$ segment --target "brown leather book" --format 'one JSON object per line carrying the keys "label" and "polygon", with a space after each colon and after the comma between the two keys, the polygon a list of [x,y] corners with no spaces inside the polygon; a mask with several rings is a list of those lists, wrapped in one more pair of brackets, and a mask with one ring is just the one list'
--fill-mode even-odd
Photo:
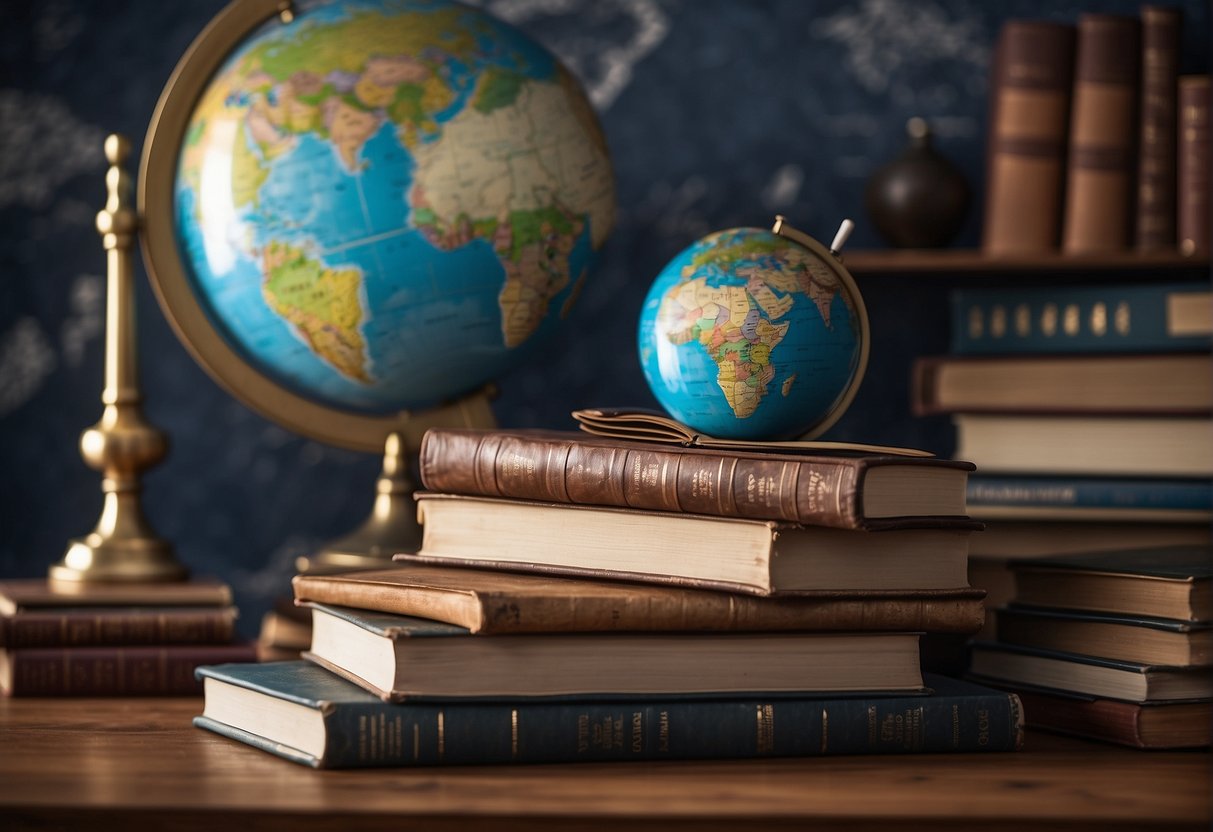
{"label": "brown leather book", "polygon": [[1178,199],[1178,239],[1181,252],[1189,256],[1208,256],[1210,252],[1210,191],[1213,187],[1210,171],[1210,87],[1208,75],[1183,76],[1179,81]]}
{"label": "brown leather book", "polygon": [[37,648],[0,650],[0,689],[9,696],[119,696],[188,695],[202,693],[202,684],[194,676],[195,669],[202,665],[257,661],[253,645],[243,644],[221,645],[132,646],[126,647]]}
{"label": "brown leather book", "polygon": [[1011,20],[1002,27],[992,63],[990,124],[987,154],[987,194],[982,248],[991,253],[1004,254],[1057,249],[1059,242],[1074,51],[1074,29],[1068,25],[1041,21]]}
{"label": "brown leather book", "polygon": [[879,593],[838,591],[783,598],[763,598],[695,589],[411,564],[407,567],[332,574],[302,574],[293,579],[295,599],[430,619],[464,627],[473,633],[494,634],[623,631],[895,631],[974,633],[984,624],[983,591],[969,588]]}
{"label": "brown leather book", "polygon": [[436,429],[426,432],[419,451],[421,480],[428,490],[448,493],[783,521],[848,529],[893,527],[904,517],[965,516],[965,487],[972,464],[953,460],[881,455],[785,454],[690,448],[608,439],[575,432]]}
{"label": "brown leather book", "polygon": [[1181,16],[1180,9],[1171,7],[1142,6],[1141,91],[1135,234],[1136,249],[1145,251],[1174,249],[1176,237],[1176,106]]}
{"label": "brown leather book", "polygon": [[1140,23],[1136,19],[1106,14],[1083,14],[1079,19],[1070,128],[1063,239],[1063,251],[1070,253],[1122,250],[1130,246],[1135,177],[1136,143],[1138,129],[1137,102],[1139,89]]}
{"label": "brown leather book", "polygon": [[227,643],[232,640],[237,612],[233,606],[220,607],[50,607],[17,611],[12,614],[0,614],[0,648],[119,645],[213,644]]}
{"label": "brown leather book", "polygon": [[14,579],[0,582],[0,614],[11,614],[19,610],[58,607],[210,606],[224,606],[232,604],[231,590],[227,585],[211,579],[199,579],[176,583],[81,583],[77,586],[64,583],[53,583],[44,579]]}
{"label": "brown leather book", "polygon": [[1211,707],[1208,702],[1196,702],[1165,704],[1140,704],[1109,699],[1079,698],[1033,690],[1012,688],[1021,699],[1028,725],[1062,733],[1112,742],[1133,747],[1158,749],[1208,747],[1213,736],[1213,723],[1210,719]]}

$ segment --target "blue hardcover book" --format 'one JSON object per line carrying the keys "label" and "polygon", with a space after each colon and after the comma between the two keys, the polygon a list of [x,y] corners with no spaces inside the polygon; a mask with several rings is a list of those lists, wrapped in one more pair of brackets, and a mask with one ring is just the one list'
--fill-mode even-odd
{"label": "blue hardcover book", "polygon": [[699,632],[567,632],[508,635],[474,634],[462,627],[414,617],[309,602],[313,612],[312,645],[304,657],[390,701],[485,699],[554,699],[589,695],[622,699],[651,696],[791,695],[808,690],[831,693],[865,691],[922,692],[918,633]]}
{"label": "blue hardcover book", "polygon": [[995,287],[958,288],[951,292],[952,354],[975,355],[1006,353],[1106,353],[1187,351],[1208,349],[1213,340],[1213,297],[1208,282],[1162,284],[1136,283],[1019,288]]}
{"label": "blue hardcover book", "polygon": [[1213,481],[1206,479],[1176,479],[1113,477],[1047,477],[980,474],[970,476],[967,485],[967,504],[971,515],[978,519],[1096,520],[1208,523],[1213,517]]}
{"label": "blue hardcover book", "polygon": [[1013,751],[1022,745],[1022,715],[1017,696],[965,682],[928,675],[930,695],[905,697],[872,695],[842,698],[678,700],[593,701],[391,704],[311,663],[297,661],[259,664],[233,664],[200,668],[205,688],[205,708],[193,724],[296,762],[318,768],[475,764],[592,762],[669,759],[712,759],[914,752]]}

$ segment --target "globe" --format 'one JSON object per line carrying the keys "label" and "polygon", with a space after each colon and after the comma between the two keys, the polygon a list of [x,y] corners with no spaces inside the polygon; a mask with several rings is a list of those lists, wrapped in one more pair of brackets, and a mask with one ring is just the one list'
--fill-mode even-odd
{"label": "globe", "polygon": [[637,344],[645,378],[656,399],[673,417],[707,436],[732,439],[772,440],[819,435],[840,416],[856,390],[866,361],[866,313],[852,279],[834,256],[813,239],[792,229],[798,239],[758,228],[736,228],[707,235],[678,254],[661,270],[649,289],[640,316]]}
{"label": "globe", "polygon": [[528,357],[567,313],[614,221],[613,178],[607,148],[590,104],[571,74],[543,47],[483,11],[445,0],[346,0],[294,4],[289,20],[271,16],[231,49],[197,96],[177,152],[173,196],[173,231],[187,278],[212,327],[260,376],[326,408],[383,415],[445,401],[477,389]]}

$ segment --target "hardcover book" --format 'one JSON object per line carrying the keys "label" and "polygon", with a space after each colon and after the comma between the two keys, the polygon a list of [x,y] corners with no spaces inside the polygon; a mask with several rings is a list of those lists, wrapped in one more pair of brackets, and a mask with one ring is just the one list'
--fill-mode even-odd
{"label": "hardcover book", "polygon": [[1091,656],[995,643],[976,643],[972,648],[971,673],[980,680],[994,684],[1005,682],[1017,685],[1133,702],[1213,701],[1213,676],[1207,667],[1175,667],[1113,660]]}
{"label": "hardcover book", "polygon": [[1213,664],[1213,628],[1210,624],[1152,617],[1089,613],[1064,609],[1040,609],[1014,604],[996,611],[998,639],[1003,643],[1133,662],[1171,666],[1207,666]]}
{"label": "hardcover book", "polygon": [[1178,91],[1179,119],[1178,166],[1178,237],[1180,252],[1190,256],[1208,256],[1211,249],[1211,224],[1210,193],[1213,188],[1213,175],[1210,158],[1211,147],[1210,128],[1210,79],[1208,75],[1193,75],[1180,77]]}
{"label": "hardcover book", "polygon": [[1178,546],[1207,546],[1213,543],[1213,526],[1204,523],[1176,522],[1143,523],[1139,521],[1044,520],[997,519],[988,521],[982,533],[971,536],[970,559],[1002,559],[1011,561],[1078,553]]}
{"label": "hardcover book", "polygon": [[1022,746],[1022,714],[1016,696],[970,683],[929,676],[930,694],[906,697],[865,695],[847,698],[732,698],[716,700],[653,699],[618,701],[391,704],[307,662],[200,668],[205,684],[205,708],[193,724],[292,761],[316,768],[786,757],[850,754],[1014,751]]}
{"label": "hardcover book", "polygon": [[966,568],[969,532],[981,526],[965,518],[924,518],[899,522],[897,531],[864,531],[784,524],[766,521],[438,494],[418,494],[418,515],[423,525],[422,546],[416,554],[397,554],[396,561],[540,572],[673,584],[761,595],[807,591],[953,589],[967,587]]}
{"label": "hardcover book", "polygon": [[1145,274],[1140,282],[1099,285],[1076,285],[1035,288],[983,287],[956,289],[951,292],[951,352],[956,355],[1081,353],[1085,354],[1208,351],[1213,337],[1213,295],[1207,282],[1157,283]]}
{"label": "hardcover book", "polygon": [[0,581],[0,614],[10,615],[19,611],[55,607],[210,606],[231,606],[232,595],[229,587],[219,581],[199,579],[184,582],[140,583],[94,583],[82,582],[77,586],[50,582],[44,579],[16,579]]}
{"label": "hardcover book", "polygon": [[1017,602],[1029,605],[1161,618],[1192,622],[1213,621],[1213,548],[1206,545],[1145,548],[1119,551],[1078,553],[1044,558],[1026,559],[1012,563],[1016,578]]}
{"label": "hardcover book", "polygon": [[253,645],[241,644],[206,645],[189,644],[166,646],[110,646],[0,649],[0,689],[8,696],[140,696],[193,695],[199,693],[200,686],[194,675],[196,667],[209,664],[256,660]]}
{"label": "hardcover book", "polygon": [[1011,20],[1002,26],[995,49],[990,82],[990,126],[987,153],[987,190],[982,247],[992,254],[1009,254],[1056,249],[1060,241],[1062,196],[1069,125],[1075,37],[1073,26],[1045,21]]}
{"label": "hardcover book", "polygon": [[1134,173],[1138,124],[1137,109],[1139,89],[1140,21],[1115,15],[1085,13],[1079,17],[1076,49],[1063,224],[1063,250],[1068,253],[1120,250],[1130,247],[1133,215]]}
{"label": "hardcover book", "polygon": [[1062,477],[999,475],[975,475],[969,479],[967,500],[973,516],[978,520],[1021,519],[1055,520],[1132,521],[1155,523],[1182,522],[1208,524],[1213,518],[1213,480],[1186,478],[1122,477]]}
{"label": "hardcover book", "polygon": [[124,645],[211,644],[231,642],[237,613],[235,607],[188,607],[54,607],[18,609],[11,613],[0,613],[0,647],[16,648],[33,647]]}
{"label": "hardcover book", "polygon": [[1181,12],[1178,8],[1146,5],[1141,9],[1142,27],[1141,96],[1138,152],[1135,239],[1137,249],[1143,251],[1174,249],[1176,244],[1177,84],[1180,50]]}
{"label": "hardcover book", "polygon": [[1025,688],[1014,688],[1013,692],[1020,698],[1025,709],[1025,719],[1028,726],[1145,749],[1196,748],[1209,746],[1213,729],[1213,704],[1202,702],[1144,704],[1078,696]]}
{"label": "hardcover book", "polygon": [[498,634],[621,631],[772,631],[795,630],[838,631],[898,631],[972,633],[982,626],[983,617],[982,592],[968,588],[947,590],[870,592],[846,591],[822,592],[802,596],[763,598],[687,588],[410,564],[388,569],[296,576],[292,581],[296,599],[436,620],[467,628],[471,633]]}
{"label": "hardcover book", "polygon": [[303,656],[360,685],[388,701],[583,697],[704,696],[751,694],[774,696],[811,692],[914,691],[922,690],[917,633],[583,633],[579,634],[473,635],[467,629],[429,620],[313,603],[312,646]]}
{"label": "hardcover book", "polygon": [[798,454],[677,447],[596,437],[582,433],[437,429],[426,432],[420,450],[420,478],[427,489],[449,493],[783,521],[840,528],[881,528],[895,525],[897,517],[965,515],[964,485],[971,465],[959,461],[887,455]]}
{"label": "hardcover book", "polygon": [[1048,414],[1163,415],[1205,415],[1213,413],[1213,356],[1208,353],[1066,356],[934,356],[917,358],[913,366],[913,408],[918,415],[958,412]]}
{"label": "hardcover book", "polygon": [[957,439],[957,453],[974,461],[983,471],[1035,475],[1115,476],[1213,478],[1213,421],[1208,418],[1151,416],[1058,416],[961,413],[953,416]]}

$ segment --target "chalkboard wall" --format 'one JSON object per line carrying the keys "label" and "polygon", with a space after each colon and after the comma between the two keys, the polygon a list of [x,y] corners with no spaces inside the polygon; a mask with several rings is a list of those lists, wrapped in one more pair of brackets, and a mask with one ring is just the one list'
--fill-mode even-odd
{"label": "chalkboard wall", "polygon": [[[864,180],[905,146],[904,122],[916,115],[930,119],[940,149],[965,171],[980,206],[990,48],[1002,20],[1016,16],[1073,21],[1082,10],[1138,14],[1134,0],[1076,2],[949,0],[764,0],[495,0],[480,4],[546,43],[580,77],[601,115],[618,177],[619,222],[564,329],[534,362],[501,379],[494,411],[503,426],[567,427],[569,410],[589,405],[655,404],[640,375],[633,332],[647,285],[669,258],[706,231],[741,225],[766,225],[779,212],[816,237],[829,237],[844,216],[859,222],[850,248],[881,246],[861,209]],[[62,554],[66,540],[90,530],[100,509],[99,477],[80,460],[76,437],[101,413],[104,257],[92,220],[104,201],[103,137],[121,131],[140,144],[161,89],[183,51],[223,4],[220,0],[47,1],[2,4],[0,34],[0,577],[39,576]],[[270,600],[287,592],[295,557],[350,529],[367,514],[379,459],[316,444],[265,421],[218,388],[179,346],[152,296],[139,264],[139,350],[147,416],[169,434],[173,452],[146,478],[146,512],[192,571],[231,581],[243,610],[242,629],[251,635]],[[874,333],[872,370],[856,403],[831,434],[837,438],[917,444],[949,452],[946,424],[908,417],[905,370],[908,354],[946,349],[941,283],[924,278],[864,282]],[[1210,4],[1186,0],[1183,72],[1208,72]],[[974,208],[956,245],[976,246],[981,218]]]}

